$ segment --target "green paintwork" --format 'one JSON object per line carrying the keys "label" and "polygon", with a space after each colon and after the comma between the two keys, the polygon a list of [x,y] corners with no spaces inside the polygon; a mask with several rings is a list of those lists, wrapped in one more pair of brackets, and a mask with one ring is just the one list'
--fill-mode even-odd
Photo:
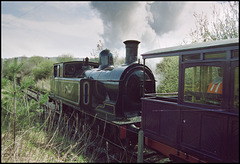
{"label": "green paintwork", "polygon": [[[53,84],[54,82],[54,93],[56,98],[60,98],[68,102],[73,104],[78,105],[80,104],[80,79],[59,78],[55,78],[51,83]],[[51,89],[52,91],[52,88]]]}

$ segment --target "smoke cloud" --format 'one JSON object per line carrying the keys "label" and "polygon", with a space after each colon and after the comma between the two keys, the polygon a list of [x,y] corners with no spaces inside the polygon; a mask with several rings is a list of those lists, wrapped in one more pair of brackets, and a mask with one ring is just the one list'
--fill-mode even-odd
{"label": "smoke cloud", "polygon": [[147,47],[148,50],[154,48],[158,48],[158,38],[162,35],[168,32],[177,28],[176,23],[181,12],[185,4],[176,2],[135,2],[104,2],[94,1],[89,4],[99,15],[103,22],[104,26],[104,31],[102,35],[104,42],[105,46],[110,49],[118,49],[123,47],[123,41],[130,39],[133,40],[133,39],[138,40],[142,43],[140,47]]}
{"label": "smoke cloud", "polygon": [[149,11],[152,15],[152,20],[149,20],[149,23],[152,28],[156,33],[160,36],[165,33],[169,32],[169,31],[177,29],[177,23],[178,17],[183,9],[185,5],[184,3],[176,2],[156,2],[149,4]]}

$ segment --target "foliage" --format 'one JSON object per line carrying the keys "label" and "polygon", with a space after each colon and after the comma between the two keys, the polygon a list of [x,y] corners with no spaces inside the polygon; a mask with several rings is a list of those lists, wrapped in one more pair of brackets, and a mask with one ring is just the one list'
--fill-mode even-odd
{"label": "foliage", "polygon": [[[191,39],[191,43],[200,42],[205,42],[211,40],[219,40],[239,37],[239,1],[229,2],[223,2],[223,10],[219,11],[215,8],[212,14],[212,20],[210,21],[205,13],[200,14],[194,13],[194,15],[196,22],[196,27],[190,33]],[[177,59],[173,59],[166,56],[163,61],[157,65],[157,72],[163,74],[164,78],[160,80],[160,86],[157,86],[157,91],[162,93],[167,92],[176,92],[178,87],[178,68],[179,64],[177,63]],[[186,39],[183,43],[187,43]]]}
{"label": "foliage", "polygon": [[57,62],[61,63],[62,62],[73,61],[73,56],[69,54],[64,54],[60,56],[58,56],[57,61]]}
{"label": "foliage", "polygon": [[33,56],[28,59],[29,62],[35,64],[33,65],[37,65],[44,61],[44,58],[40,56]]}
{"label": "foliage", "polygon": [[157,64],[157,68],[156,73],[158,74],[162,74],[162,77],[164,77],[158,80],[160,80],[160,84],[161,85],[157,86],[157,91],[158,93],[162,93],[177,92],[178,90],[178,64],[179,60],[178,56],[173,56],[175,57],[165,57],[162,62]]}
{"label": "foliage", "polygon": [[5,78],[1,77],[1,89],[5,88],[7,85],[7,84],[11,83],[9,82],[11,81]]}
{"label": "foliage", "polygon": [[125,60],[125,58],[123,57],[118,57],[118,55],[117,55],[113,58],[114,62],[114,66],[116,66],[124,64]]}
{"label": "foliage", "polygon": [[9,72],[8,66],[10,61],[9,60],[5,60],[1,63],[2,65],[2,70],[1,74],[2,72],[2,77],[3,77],[7,78],[9,75],[8,71]]}
{"label": "foliage", "polygon": [[34,86],[35,83],[32,77],[33,76],[25,76],[20,83],[20,88],[21,90],[25,89],[29,89],[27,88]]}
{"label": "foliage", "polygon": [[7,79],[13,80],[13,77],[11,73],[10,72],[11,70],[9,69],[11,65],[15,66],[17,61],[18,62],[20,61],[21,68],[18,71],[16,75],[17,79],[20,80],[26,76],[32,76],[32,70],[41,63],[46,61],[44,60],[47,60],[42,57],[38,56],[32,56],[34,57],[26,58],[28,57],[23,57],[19,59],[15,58],[16,59],[5,59],[2,66],[2,77],[9,78]]}
{"label": "foliage", "polygon": [[[106,48],[104,44],[100,39],[99,42],[97,44],[97,48],[92,50],[91,55],[92,57],[88,60],[92,62],[97,62],[98,64],[99,60],[99,55],[102,50],[106,49]],[[123,64],[125,59],[123,58],[119,58],[119,53],[115,50],[111,52],[113,55],[113,60],[114,66],[117,66]]]}
{"label": "foliage", "polygon": [[[23,63],[24,63],[20,72],[20,77],[23,78],[24,76],[28,76],[32,75],[32,71],[34,67],[35,67],[40,63],[32,62],[32,59],[30,58],[26,60],[25,59]],[[42,59],[41,61],[43,61]]]}
{"label": "foliage", "polygon": [[212,15],[212,20],[208,19],[206,14],[202,13],[201,14],[195,13],[194,12],[194,16],[196,20],[196,26],[190,33],[191,38],[193,43],[198,42],[205,42],[211,40],[219,40],[224,39],[235,38],[239,37],[239,2],[237,1],[232,1],[230,2],[226,2],[222,3],[222,6],[223,10],[217,10],[214,6],[214,9]]}
{"label": "foliage", "polygon": [[38,90],[46,92],[49,92],[50,90],[50,84],[51,78],[47,78],[45,79],[39,80],[36,82],[34,87]]}
{"label": "foliage", "polygon": [[19,59],[15,58],[12,60],[8,60],[4,61],[3,72],[3,77],[7,77],[5,78],[12,80],[16,80],[17,75],[20,71],[23,65],[23,63],[18,64],[18,60]]}
{"label": "foliage", "polygon": [[95,62],[98,63],[99,62],[99,58],[98,57],[96,58],[89,58],[90,63],[91,62]]}
{"label": "foliage", "polygon": [[[86,154],[88,146],[92,144],[89,140],[91,134],[83,132],[88,136],[80,136],[78,140],[66,139],[66,136],[72,134],[72,131],[67,132],[63,127],[64,126],[49,128],[53,122],[53,120],[46,120],[51,117],[46,116],[47,119],[43,121],[41,118],[43,111],[41,107],[48,99],[48,94],[40,96],[40,101],[29,100],[25,92],[21,92],[36,84],[34,80],[37,80],[49,77],[52,73],[52,67],[54,63],[41,57],[33,57],[29,59],[25,58],[21,59],[21,63],[16,59],[6,60],[3,64],[4,71],[1,72],[5,74],[1,78],[1,118],[2,146],[1,161],[6,162],[66,162],[85,162],[81,154]],[[16,85],[16,77],[22,77],[19,85]],[[60,142],[55,141],[57,137],[61,138]],[[92,159],[96,153],[93,153],[90,159]]]}
{"label": "foliage", "polygon": [[[32,117],[34,114],[34,112],[36,112],[38,108],[37,107],[39,104],[33,101],[28,102],[26,93],[22,92],[22,90],[25,90],[31,86],[33,86],[35,83],[32,78],[33,77],[23,77],[25,78],[21,81],[20,86],[16,85],[14,90],[14,86],[9,80],[2,78],[1,80],[3,83],[1,90],[2,88],[2,107],[6,110],[14,114],[13,107],[13,101],[15,96],[15,101],[16,107],[15,111],[16,117],[16,122],[21,126],[16,128],[19,128],[30,123],[30,122],[26,122],[27,120],[25,119],[26,117],[31,115]],[[33,121],[31,118],[31,123]],[[46,98],[43,100],[46,101]],[[8,118],[11,119],[13,118]]]}
{"label": "foliage", "polygon": [[[98,44],[97,42],[97,48],[92,50],[91,55],[93,59],[98,59],[100,51],[101,52],[104,48],[105,50],[105,47],[101,40],[100,39]],[[98,60],[97,61],[98,63]]]}
{"label": "foliage", "polygon": [[1,77],[1,107],[3,107],[7,109],[10,108],[8,109],[12,109],[13,94],[12,89],[13,91],[13,85],[9,85],[11,84],[11,81],[6,78]]}
{"label": "foliage", "polygon": [[54,62],[50,60],[45,60],[42,62],[33,69],[32,72],[34,76],[34,78],[36,81],[39,80],[50,77],[52,75],[53,71],[53,66]]}
{"label": "foliage", "polygon": [[[53,126],[54,117],[55,115],[50,113],[46,115],[45,120],[41,120],[42,112],[41,106],[48,100],[48,94],[42,95],[39,102],[31,100],[29,102],[25,92],[22,92],[22,89],[26,89],[35,84],[31,76],[23,78],[19,86],[17,86],[15,91],[13,91],[14,85],[8,79],[1,77],[1,83],[2,98],[1,101],[1,137],[2,145],[1,160],[3,162],[69,162],[86,162],[81,154],[88,152],[87,149],[92,143],[89,139],[93,135],[87,132],[82,133],[78,138],[75,138],[77,133],[72,137],[72,131],[68,129],[68,124],[64,126],[69,120],[62,121],[63,117],[57,127]],[[15,117],[15,122],[14,137],[16,131],[16,135],[13,142],[12,135],[12,121]],[[16,113],[13,112],[13,105],[12,100],[15,95],[16,97]],[[80,127],[76,126],[76,130],[80,130]],[[16,117],[11,116],[16,114]],[[91,156],[91,158],[95,156]]]}

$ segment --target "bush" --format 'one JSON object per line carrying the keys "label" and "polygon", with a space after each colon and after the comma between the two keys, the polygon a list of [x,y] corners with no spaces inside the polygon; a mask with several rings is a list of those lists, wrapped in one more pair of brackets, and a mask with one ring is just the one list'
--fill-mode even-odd
{"label": "bush", "polygon": [[73,61],[74,60],[72,55],[68,54],[64,54],[60,56],[59,57],[58,55],[57,62],[61,63],[62,62]]}
{"label": "bush", "polygon": [[54,62],[50,60],[46,60],[42,62],[32,70],[32,72],[34,76],[35,81],[48,78],[53,74],[53,66]]}
{"label": "bush", "polygon": [[29,60],[25,60],[27,61],[24,61],[24,63],[20,72],[20,76],[22,79],[25,75],[26,76],[32,75],[32,72],[33,68],[37,66],[37,65]]}
{"label": "bush", "polygon": [[159,93],[163,93],[178,92],[178,72],[179,60],[178,56],[173,56],[175,57],[164,57],[162,62],[157,64],[157,68],[156,72],[162,75],[161,79],[159,79],[160,83],[159,87],[158,85],[157,88],[157,92]]}

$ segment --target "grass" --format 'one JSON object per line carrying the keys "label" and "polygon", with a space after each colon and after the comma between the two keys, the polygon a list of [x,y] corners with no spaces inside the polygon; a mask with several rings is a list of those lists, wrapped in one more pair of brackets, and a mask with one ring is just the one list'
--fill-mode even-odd
{"label": "grass", "polygon": [[[80,163],[89,162],[80,154],[85,151],[81,140],[74,140],[69,137],[69,132],[59,127],[50,127],[51,125],[46,123],[51,123],[51,117],[47,117],[49,118],[42,124],[42,127],[32,126],[27,129],[22,129],[16,132],[15,145],[14,144],[13,135],[11,130],[4,130],[1,134],[1,162],[5,163],[6,162],[12,163],[13,162],[76,162]],[[8,126],[6,123],[5,125],[2,126]],[[65,134],[62,132],[65,131]]]}
{"label": "grass", "polygon": [[[50,112],[44,115],[36,111],[43,111],[39,109],[29,109],[23,110],[26,112],[19,113],[22,115],[17,115],[15,128],[13,128],[12,109],[12,102],[9,98],[9,105],[5,105],[6,95],[1,94],[1,99],[1,143],[1,163],[30,162],[41,162],[52,163],[58,162],[79,163],[94,162],[98,159],[99,155],[98,150],[98,146],[94,146],[94,142],[100,144],[100,143],[96,136],[93,135],[89,128],[84,130],[81,125],[83,125],[83,120],[73,122],[75,134],[72,130],[69,130],[70,122],[69,117],[62,116],[60,121],[56,122],[54,118],[54,112]],[[20,111],[25,105],[20,103],[23,103],[23,98],[18,97],[17,101],[19,105],[17,107],[16,111]],[[13,129],[15,129],[16,136],[14,137]],[[30,101],[27,106],[31,106]],[[48,111],[52,111],[51,110],[47,108]],[[36,107],[33,104],[32,107]]]}
{"label": "grass", "polygon": [[[46,163],[53,162],[83,163],[90,162],[95,162],[98,158],[99,155],[98,146],[94,145],[94,139],[100,145],[99,139],[91,133],[90,129],[81,130],[80,125],[73,131],[77,132],[73,134],[72,131],[67,129],[70,125],[69,121],[62,117],[62,123],[53,126],[53,116],[50,112],[46,117],[45,121],[39,126],[29,126],[29,128],[23,129],[16,132],[15,144],[14,146],[13,134],[11,130],[4,130],[1,134],[1,162],[4,163],[27,162],[48,162]],[[6,123],[5,125],[2,126],[8,126]]]}
{"label": "grass", "polygon": [[37,81],[35,87],[41,90],[50,91],[50,78],[46,79],[39,80]]}

